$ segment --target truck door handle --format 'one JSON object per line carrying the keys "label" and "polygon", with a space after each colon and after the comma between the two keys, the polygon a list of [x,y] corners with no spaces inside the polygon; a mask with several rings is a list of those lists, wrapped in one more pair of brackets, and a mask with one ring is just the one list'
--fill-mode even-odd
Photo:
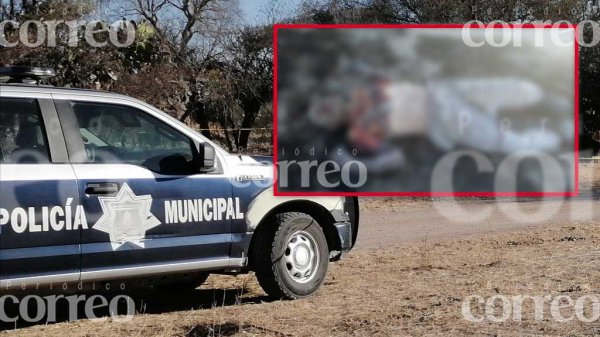
{"label": "truck door handle", "polygon": [[119,190],[119,185],[116,183],[90,183],[86,185],[85,193],[88,195],[108,195],[117,194]]}

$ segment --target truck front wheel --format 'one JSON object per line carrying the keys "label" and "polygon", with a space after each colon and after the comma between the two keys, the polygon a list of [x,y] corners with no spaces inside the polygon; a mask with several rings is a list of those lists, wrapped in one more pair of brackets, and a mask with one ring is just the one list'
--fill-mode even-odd
{"label": "truck front wheel", "polygon": [[280,213],[274,217],[274,226],[265,225],[258,228],[255,234],[252,256],[252,264],[259,282],[261,286],[270,297],[278,299],[295,299],[308,296],[316,292],[323,282],[327,271],[329,259],[329,252],[326,238],[320,225],[308,214],[297,212]]}

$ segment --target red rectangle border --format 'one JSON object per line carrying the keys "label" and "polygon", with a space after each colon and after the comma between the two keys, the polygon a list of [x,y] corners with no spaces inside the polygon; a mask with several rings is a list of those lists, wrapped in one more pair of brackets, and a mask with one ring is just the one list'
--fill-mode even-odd
{"label": "red rectangle border", "polygon": [[[579,195],[579,61],[578,26],[565,23],[553,24],[510,24],[494,23],[490,24],[476,23],[469,23],[465,24],[397,24],[393,25],[383,24],[274,24],[273,29],[273,135],[274,152],[273,156],[274,182],[274,196],[307,196],[311,197],[322,196],[393,196],[416,197],[574,197]],[[278,110],[277,106],[278,96],[278,30],[283,29],[356,29],[426,29],[501,28],[538,29],[563,28],[574,28],[575,35],[574,44],[574,154],[575,191],[563,192],[283,192],[278,190],[277,177],[278,149]]]}

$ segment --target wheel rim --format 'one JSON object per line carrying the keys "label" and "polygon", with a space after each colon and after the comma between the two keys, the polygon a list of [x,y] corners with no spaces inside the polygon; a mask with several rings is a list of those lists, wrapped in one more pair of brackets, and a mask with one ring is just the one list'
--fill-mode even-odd
{"label": "wheel rim", "polygon": [[306,283],[313,279],[319,266],[319,247],[314,237],[308,232],[302,230],[293,233],[288,240],[284,254],[284,258],[287,272],[293,280],[299,283]]}

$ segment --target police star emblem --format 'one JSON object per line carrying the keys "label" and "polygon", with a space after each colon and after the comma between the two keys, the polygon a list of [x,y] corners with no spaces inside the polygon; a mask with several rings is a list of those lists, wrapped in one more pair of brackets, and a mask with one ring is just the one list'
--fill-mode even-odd
{"label": "police star emblem", "polygon": [[95,229],[109,234],[111,244],[114,251],[127,243],[144,248],[143,240],[147,230],[156,227],[162,223],[150,212],[152,201],[151,195],[146,195],[136,196],[127,184],[124,184],[117,195],[112,197],[98,197],[104,215],[99,219],[93,227]]}

